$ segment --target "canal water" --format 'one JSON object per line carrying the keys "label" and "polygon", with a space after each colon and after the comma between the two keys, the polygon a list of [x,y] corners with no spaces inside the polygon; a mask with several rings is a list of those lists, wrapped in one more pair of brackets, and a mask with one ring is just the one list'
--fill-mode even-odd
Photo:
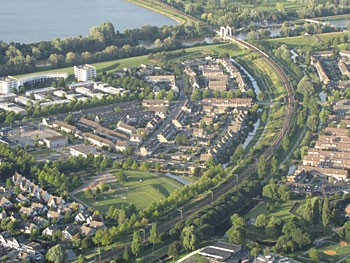
{"label": "canal water", "polygon": [[88,36],[90,28],[97,26],[105,22],[111,22],[114,26],[116,30],[123,31],[127,29],[140,28],[145,25],[159,26],[166,25],[175,25],[177,22],[167,17],[128,2],[125,0],[56,0],[12,0],[8,1],[2,0],[0,10],[0,40],[4,41],[8,43],[12,41],[23,43],[31,43],[43,40],[48,41],[58,37],[60,38],[81,36]]}

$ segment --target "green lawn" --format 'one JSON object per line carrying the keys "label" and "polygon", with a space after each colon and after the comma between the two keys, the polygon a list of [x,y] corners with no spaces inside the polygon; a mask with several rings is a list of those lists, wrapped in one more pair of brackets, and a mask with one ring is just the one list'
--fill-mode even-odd
{"label": "green lawn", "polygon": [[290,201],[281,203],[277,203],[274,208],[271,212],[267,209],[267,202],[263,201],[255,207],[248,213],[243,217],[248,218],[256,218],[258,215],[263,214],[270,216],[273,216],[282,220],[287,221],[291,219],[295,216],[301,216],[301,212],[299,208],[301,204],[296,204],[293,210],[292,209],[294,205],[294,204],[299,201]]}
{"label": "green lawn", "polygon": [[80,191],[76,196],[76,197],[102,212],[106,212],[111,205],[118,207],[126,203],[134,203],[139,210],[147,207],[153,202],[157,202],[163,200],[171,194],[175,190],[180,188],[181,184],[165,176],[154,173],[144,172],[127,171],[127,182],[121,184],[116,182],[110,184],[111,189],[105,193],[98,194],[97,199],[85,198],[84,193]]}
{"label": "green lawn", "polygon": [[350,36],[349,32],[335,32],[331,33],[328,33],[311,35],[307,36],[300,36],[284,38],[279,38],[267,40],[272,44],[276,44],[279,46],[283,44],[285,44],[291,47],[299,48],[310,47],[312,50],[317,49],[317,46],[332,40],[336,37],[342,37],[345,35]]}
{"label": "green lawn", "polygon": [[[318,251],[320,255],[320,261],[325,262],[337,262],[343,259],[344,259],[342,262],[350,262],[350,247],[349,243],[347,246],[342,246],[338,243],[329,241],[329,242],[326,241],[325,243],[318,247],[317,248]],[[327,250],[331,250],[336,252],[336,254],[334,255],[330,255],[323,253]],[[307,253],[304,257],[308,257]],[[347,259],[343,258],[347,257]]]}
{"label": "green lawn", "polygon": [[[122,59],[116,60],[107,61],[103,62],[95,63],[90,64],[94,66],[97,68],[97,73],[108,72],[112,72],[116,70],[120,70],[126,67],[134,67],[141,66],[139,65],[144,63],[148,63],[152,62],[148,60],[146,54],[145,56],[141,56]],[[69,77],[74,76],[74,71],[73,66],[69,67],[68,67],[43,71],[31,73],[15,76],[17,78],[29,75],[41,73],[54,72],[66,72],[71,76]]]}

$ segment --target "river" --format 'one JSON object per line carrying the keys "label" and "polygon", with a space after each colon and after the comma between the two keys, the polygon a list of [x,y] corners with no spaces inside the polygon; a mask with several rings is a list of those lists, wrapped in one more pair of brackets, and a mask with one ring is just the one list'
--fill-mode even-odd
{"label": "river", "polygon": [[90,28],[97,26],[105,22],[111,22],[114,26],[116,30],[123,31],[127,29],[140,28],[145,25],[159,26],[177,24],[177,22],[167,17],[128,2],[125,0],[56,0],[12,0],[8,1],[2,0],[0,11],[0,40],[7,42],[33,43],[44,40],[48,41],[58,37],[60,38],[81,36],[87,36]]}

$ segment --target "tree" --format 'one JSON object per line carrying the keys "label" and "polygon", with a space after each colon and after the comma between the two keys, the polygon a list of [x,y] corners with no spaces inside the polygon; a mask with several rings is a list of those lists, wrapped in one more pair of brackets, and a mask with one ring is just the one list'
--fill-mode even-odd
{"label": "tree", "polygon": [[290,143],[288,136],[289,135],[285,135],[282,141],[282,147],[285,152],[287,151]]}
{"label": "tree", "polygon": [[195,250],[199,240],[196,234],[195,229],[193,225],[189,226],[187,226],[183,228],[181,235],[182,245],[185,249],[191,251]]}
{"label": "tree", "polygon": [[256,218],[255,225],[257,227],[266,227],[268,223],[269,219],[267,218],[265,214],[261,214]]}
{"label": "tree", "polygon": [[11,189],[13,186],[14,185],[11,179],[9,178],[7,179],[6,180],[6,184],[7,188]]}
{"label": "tree", "polygon": [[168,253],[167,251],[168,256],[173,258],[173,263],[176,256],[177,258],[179,251],[179,243],[177,242],[173,242],[169,245],[168,249]]}
{"label": "tree", "polygon": [[167,100],[172,101],[175,99],[175,95],[173,91],[171,90],[170,90],[167,95]]}
{"label": "tree", "polygon": [[266,168],[267,168],[264,155],[263,155],[259,158],[258,165],[258,174],[259,178],[263,178],[266,174]]}
{"label": "tree", "polygon": [[125,182],[126,180],[126,172],[125,174],[124,170],[121,170],[113,174],[116,178],[118,182]]}
{"label": "tree", "polygon": [[328,226],[330,222],[330,217],[331,215],[329,207],[329,202],[328,198],[325,198],[323,202],[322,213],[322,223],[324,227]]}
{"label": "tree", "polygon": [[139,252],[140,253],[142,245],[141,238],[139,231],[134,231],[133,236],[133,238],[131,246],[131,250],[133,254],[133,255],[138,256]]}
{"label": "tree", "polygon": [[78,263],[84,263],[85,261],[85,259],[83,255],[81,253],[78,258]]}
{"label": "tree", "polygon": [[312,248],[310,250],[309,248],[308,254],[310,258],[311,259],[316,262],[318,262],[320,259],[320,255],[318,251],[316,250],[318,249]]}
{"label": "tree", "polygon": [[128,247],[125,247],[124,252],[122,258],[127,262],[129,262],[130,254],[129,256],[129,251]]}
{"label": "tree", "polygon": [[245,231],[245,224],[244,219],[237,214],[235,214],[231,217],[231,221],[232,225],[228,232],[227,231],[229,242],[231,242],[237,244],[243,244],[245,241],[246,232]]}
{"label": "tree", "polygon": [[153,247],[152,245],[152,252],[153,254],[154,246],[154,245],[160,243],[160,237],[157,233],[157,225],[155,222],[154,225],[153,223],[150,231],[150,235],[148,239],[150,243],[152,243]]}
{"label": "tree", "polygon": [[58,245],[51,247],[48,251],[46,255],[46,257],[49,262],[58,263],[62,263],[66,262],[67,255],[65,250],[59,243]]}

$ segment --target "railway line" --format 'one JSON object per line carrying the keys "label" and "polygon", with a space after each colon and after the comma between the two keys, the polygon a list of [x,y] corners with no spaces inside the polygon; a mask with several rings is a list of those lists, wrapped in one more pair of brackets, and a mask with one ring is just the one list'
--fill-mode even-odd
{"label": "railway line", "polygon": [[[278,74],[287,92],[286,101],[287,99],[287,114],[282,127],[278,135],[268,148],[262,153],[267,161],[272,158],[273,154],[281,144],[285,134],[288,134],[291,130],[294,111],[294,94],[290,83],[287,77],[281,68],[265,53],[253,45],[240,39],[231,37],[228,39],[245,48],[249,49],[256,53],[266,61]],[[257,171],[257,163],[252,163],[242,172],[235,178],[232,176],[215,189],[212,190],[212,196],[209,196],[197,202],[196,204],[189,208],[183,208],[181,212],[177,211],[174,212],[172,218],[166,222],[158,224],[158,231],[161,232],[169,231],[172,227],[182,220],[185,220],[202,208],[211,204],[215,200],[230,190],[236,185],[253,174]],[[130,244],[124,244],[124,245],[115,250],[106,252],[102,255],[102,259],[106,259],[119,254],[123,253],[124,248]]]}

